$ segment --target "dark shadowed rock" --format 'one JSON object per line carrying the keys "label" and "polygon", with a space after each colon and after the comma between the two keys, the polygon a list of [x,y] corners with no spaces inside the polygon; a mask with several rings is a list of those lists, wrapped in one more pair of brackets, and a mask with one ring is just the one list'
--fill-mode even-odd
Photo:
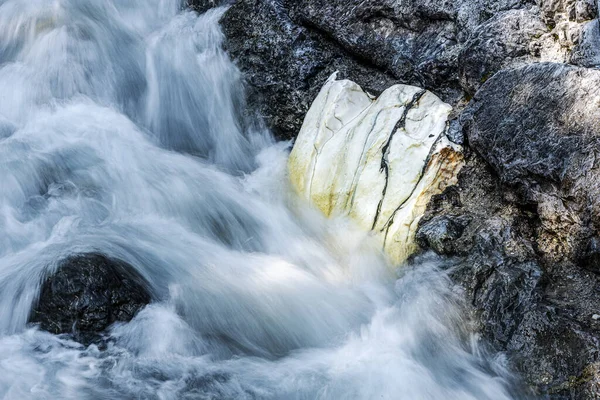
{"label": "dark shadowed rock", "polygon": [[200,13],[205,12],[210,9],[226,3],[228,1],[214,0],[187,0],[186,6]]}
{"label": "dark shadowed rock", "polygon": [[227,49],[247,78],[249,91],[249,112],[262,115],[267,124],[280,137],[295,137],[309,106],[327,77],[337,70],[341,71],[340,77],[350,78],[375,95],[393,83],[405,83],[427,88],[451,104],[458,105],[466,92],[468,98],[490,77],[501,69],[541,60],[570,61],[590,66],[598,59],[599,35],[591,25],[597,26],[596,7],[587,0],[459,0],[455,1],[405,0],[303,0],[237,0],[226,13],[221,22],[226,36]]}
{"label": "dark shadowed rock", "polygon": [[437,254],[452,255],[456,254],[455,241],[461,237],[465,226],[469,223],[468,218],[453,218],[446,215],[434,216],[425,226],[423,226],[416,237],[417,241],[421,247],[433,249]]}
{"label": "dark shadowed rock", "polygon": [[[454,279],[464,287],[483,336],[498,350],[507,351],[513,365],[537,393],[556,398],[589,399],[599,396],[600,281],[598,259],[598,190],[600,179],[595,155],[600,151],[600,96],[595,89],[600,83],[600,72],[561,64],[535,64],[530,66],[499,72],[482,87],[459,119],[459,123],[471,149],[467,154],[467,164],[459,176],[458,184],[432,200],[418,232],[419,243],[441,254],[457,256],[457,265],[451,272]],[[440,221],[468,221],[460,235],[440,246],[438,241],[446,235]]]}
{"label": "dark shadowed rock", "polygon": [[42,329],[55,334],[72,334],[75,339],[88,344],[113,323],[119,321],[129,321],[142,308],[149,303],[151,299],[144,281],[130,265],[98,254],[85,254],[71,257],[61,262],[54,274],[43,283],[38,303],[31,311],[30,322],[39,324]]}
{"label": "dark shadowed rock", "polygon": [[277,136],[284,138],[293,138],[298,134],[305,115],[322,86],[332,73],[340,71],[339,78],[348,78],[357,82],[367,91],[377,94],[396,82],[393,76],[371,66],[369,61],[354,58],[324,34],[316,30],[299,25],[290,18],[288,9],[277,0],[241,0],[231,7],[224,16],[221,22],[226,38],[226,47],[236,63],[244,72],[248,85],[248,101],[250,112],[260,115]]}
{"label": "dark shadowed rock", "polygon": [[[326,0],[309,0],[294,2],[290,0],[288,7],[294,19],[303,25],[313,27],[325,33],[355,57],[367,60],[403,82],[417,85],[433,91],[447,101],[453,102],[460,97],[460,86],[458,71],[460,62],[459,55],[466,41],[481,34],[476,28],[496,14],[509,10],[531,7],[532,2],[525,0],[489,0],[479,1],[465,0],[443,1],[418,0],[408,1],[386,0],[369,1],[355,0],[336,1]],[[485,52],[495,52],[494,48]],[[502,34],[506,42],[508,38]]]}

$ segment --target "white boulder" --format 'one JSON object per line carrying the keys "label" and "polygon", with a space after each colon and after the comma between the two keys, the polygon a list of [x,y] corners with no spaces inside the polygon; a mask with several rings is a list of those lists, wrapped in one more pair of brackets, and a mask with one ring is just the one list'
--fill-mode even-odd
{"label": "white boulder", "polygon": [[297,193],[312,203],[328,216],[349,216],[365,229],[372,230],[381,242],[382,247],[395,263],[401,263],[417,249],[414,238],[417,225],[431,197],[453,183],[462,163],[462,156],[460,147],[448,141],[444,134],[451,107],[426,90],[406,85],[392,86],[375,99],[365,92],[355,83],[347,80],[338,80],[334,74],[323,87],[307,114],[288,161],[288,169],[291,182]]}

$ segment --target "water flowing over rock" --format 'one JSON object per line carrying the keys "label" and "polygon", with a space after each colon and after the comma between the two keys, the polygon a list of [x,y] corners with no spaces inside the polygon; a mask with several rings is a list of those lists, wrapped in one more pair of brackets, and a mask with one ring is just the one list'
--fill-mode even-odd
{"label": "water flowing over rock", "polygon": [[[290,144],[277,142],[259,121],[246,117],[242,75],[222,47],[224,36],[218,25],[227,9],[216,7],[200,13],[185,8],[182,0],[0,0],[0,396],[3,400],[88,399],[356,399],[509,400],[521,394],[511,373],[472,338],[462,301],[441,269],[447,262],[429,257],[396,276],[369,234],[344,219],[328,219],[293,194],[286,173]],[[448,108],[434,96],[419,89],[398,87],[387,94],[393,100],[386,126],[402,120],[407,133],[424,124],[436,125],[435,134],[443,129]],[[415,139],[397,132],[388,149],[392,150],[399,138],[414,144],[420,158],[406,178],[427,179],[418,175],[436,138],[415,129]],[[73,327],[103,336],[99,344],[73,335],[55,335],[28,323],[33,319],[52,332],[73,332]],[[397,178],[394,161],[391,150],[387,157],[390,182]],[[143,286],[124,284],[123,275],[143,278]],[[389,216],[394,205],[382,202],[381,212]],[[384,153],[380,143],[379,154],[371,154],[380,166]],[[426,110],[435,111],[436,119],[422,115]],[[360,91],[356,100],[372,100]],[[300,50],[292,45],[280,52]],[[390,131],[372,139],[389,137]],[[432,180],[439,171],[431,168]],[[136,313],[151,298],[151,303]]]}
{"label": "water flowing over rock", "polygon": [[[466,166],[456,186],[433,198],[416,237],[422,247],[459,260],[450,270],[453,279],[464,286],[481,333],[495,348],[508,352],[511,363],[539,393],[555,398],[597,398],[599,338],[597,327],[600,319],[597,274],[600,269],[596,166],[598,119],[596,69],[600,64],[600,30],[596,0],[542,0],[438,1],[238,0],[222,18],[227,47],[245,75],[250,91],[249,110],[264,117],[268,126],[281,136],[294,137],[319,88],[336,69],[374,96],[393,84],[410,84],[425,88],[453,106],[447,136],[465,147]],[[365,229],[373,222],[373,206],[344,211],[336,196],[315,202],[325,213],[356,214]],[[373,193],[380,194],[380,171],[374,180]],[[338,181],[348,182],[339,174]]]}
{"label": "water flowing over rock", "polygon": [[356,83],[346,80],[337,80],[334,74],[321,90],[308,113],[291,153],[288,166],[291,181],[297,191],[328,216],[349,216],[365,230],[372,230],[379,239],[381,246],[396,263],[401,263],[417,249],[414,236],[418,222],[431,196],[440,192],[453,183],[462,161],[459,145],[454,145],[444,136],[450,107],[430,92],[413,86],[397,85],[386,90],[376,99],[368,95]]}
{"label": "water flowing over rock", "polygon": [[37,305],[31,312],[30,321],[39,324],[42,329],[55,334],[72,334],[75,339],[87,343],[93,340],[115,322],[128,322],[151,300],[143,278],[138,275],[133,267],[97,254],[89,254],[70,257],[59,264],[56,272],[43,283]]}

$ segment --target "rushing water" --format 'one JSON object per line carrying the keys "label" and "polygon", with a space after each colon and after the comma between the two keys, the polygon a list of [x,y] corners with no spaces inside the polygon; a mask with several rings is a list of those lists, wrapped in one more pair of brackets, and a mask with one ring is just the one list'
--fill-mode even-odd
{"label": "rushing water", "polygon": [[[504,372],[498,362],[486,360],[466,331],[459,303],[435,261],[425,260],[397,275],[365,236],[343,220],[328,221],[293,197],[284,174],[289,143],[276,143],[267,132],[252,131],[239,115],[243,102],[240,74],[221,49],[220,8],[201,16],[182,11],[179,0],[0,0],[0,399],[511,399]],[[140,312],[132,322],[113,326],[107,348],[86,347],[27,325],[28,313],[44,278],[67,255],[96,251],[132,264],[148,281],[155,302]]]}

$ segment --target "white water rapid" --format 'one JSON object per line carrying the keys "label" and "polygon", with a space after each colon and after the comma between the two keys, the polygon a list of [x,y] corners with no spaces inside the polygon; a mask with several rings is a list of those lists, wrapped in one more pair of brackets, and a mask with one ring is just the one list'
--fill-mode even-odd
{"label": "white water rapid", "polygon": [[[221,49],[222,36],[218,24],[223,8],[201,15],[184,11],[178,0],[0,0],[0,399],[62,399],[507,399],[515,397],[501,363],[482,354],[468,333],[459,301],[435,260],[426,260],[395,274],[368,237],[343,220],[327,220],[293,196],[285,175],[289,143],[276,143],[267,132],[254,132],[240,117],[243,97],[240,74]],[[94,252],[131,263],[147,281],[154,301],[130,322],[112,326],[107,346],[85,346],[27,325],[28,315],[43,280],[68,255]]]}

